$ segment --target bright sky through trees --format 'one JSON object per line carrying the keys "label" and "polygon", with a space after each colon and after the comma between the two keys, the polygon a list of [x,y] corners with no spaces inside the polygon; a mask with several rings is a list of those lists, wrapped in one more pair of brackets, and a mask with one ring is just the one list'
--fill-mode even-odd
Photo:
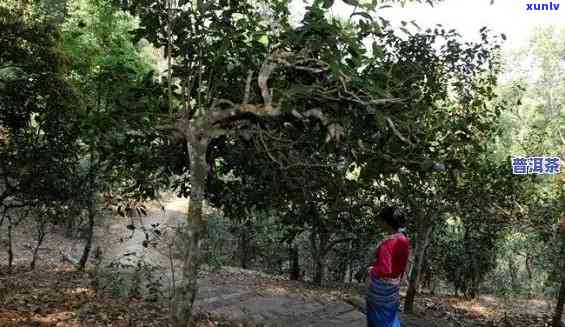
{"label": "bright sky through trees", "polygon": [[[530,33],[535,26],[542,26],[553,25],[561,28],[565,27],[565,2],[561,3],[559,10],[547,11],[526,11],[527,4],[537,1],[525,0],[495,0],[494,4],[490,4],[491,0],[446,0],[445,2],[437,4],[432,7],[427,4],[410,3],[403,8],[398,4],[393,5],[393,8],[386,8],[381,10],[381,15],[392,22],[395,27],[401,26],[401,20],[408,21],[414,20],[422,28],[433,27],[437,24],[441,24],[448,29],[455,28],[468,40],[474,40],[479,37],[478,30],[485,25],[497,33],[505,33],[508,39],[504,46],[505,51],[526,45]],[[353,6],[348,5],[340,0],[336,1],[331,11],[337,16],[347,18],[353,10]],[[304,0],[294,0],[291,5],[291,11],[295,19],[300,20],[304,11]],[[556,0],[552,3],[560,3]],[[412,30],[415,27],[409,26]]]}

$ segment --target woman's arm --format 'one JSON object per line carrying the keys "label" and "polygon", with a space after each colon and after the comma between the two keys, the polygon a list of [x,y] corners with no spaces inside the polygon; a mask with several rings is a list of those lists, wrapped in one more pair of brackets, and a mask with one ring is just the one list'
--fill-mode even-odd
{"label": "woman's arm", "polygon": [[393,277],[392,274],[392,253],[391,242],[386,242],[382,244],[378,252],[378,256],[376,265],[373,268],[372,272],[375,276],[383,278],[389,278]]}

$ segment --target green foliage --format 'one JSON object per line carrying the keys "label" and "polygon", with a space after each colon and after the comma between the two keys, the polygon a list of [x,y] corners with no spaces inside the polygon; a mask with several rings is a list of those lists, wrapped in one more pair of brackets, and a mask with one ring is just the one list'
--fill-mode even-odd
{"label": "green foliage", "polygon": [[90,156],[91,164],[97,173],[95,190],[100,191],[110,189],[127,197],[146,198],[157,198],[157,189],[168,183],[169,152],[171,148],[164,145],[169,143],[165,136],[157,130],[149,117],[161,110],[162,102],[160,91],[153,79],[152,62],[143,48],[139,48],[134,44],[131,33],[137,26],[135,19],[112,5],[109,1],[99,0],[82,0],[73,2],[68,17],[62,26],[64,50],[72,60],[72,71],[70,76],[75,84],[81,91],[85,109],[80,118],[81,138],[84,154]]}
{"label": "green foliage", "polygon": [[[498,92],[502,100],[511,105],[510,109],[504,113],[501,128],[503,132],[496,145],[496,151],[499,158],[512,155],[539,156],[563,156],[562,122],[563,90],[563,55],[565,51],[562,30],[550,28],[539,28],[532,31],[529,47],[518,50],[507,58],[506,73],[510,80],[500,86]],[[509,293],[543,294],[545,289],[555,289],[559,276],[559,241],[556,233],[560,212],[562,208],[562,191],[563,179],[559,176],[537,176],[525,178],[514,178],[524,184],[516,198],[521,210],[513,210],[513,214],[520,217],[498,247],[503,251],[496,274],[498,291]]]}
{"label": "green foliage", "polygon": [[229,252],[231,244],[230,239],[234,237],[229,232],[229,221],[220,214],[216,213],[208,215],[208,237],[207,242],[208,246],[207,253],[208,264],[213,267],[219,267],[228,264]]}
{"label": "green foliage", "polygon": [[80,107],[75,89],[66,80],[68,62],[60,47],[60,38],[53,25],[35,18],[25,19],[11,10],[0,6],[0,27],[3,32],[0,43],[3,50],[0,54],[0,128],[4,136],[0,143],[0,204],[2,211],[11,207],[38,207],[42,205],[55,206],[73,200],[81,182],[77,180],[70,180],[66,177],[76,175],[79,170],[78,159],[76,155],[78,147],[76,140],[79,133],[76,113]]}

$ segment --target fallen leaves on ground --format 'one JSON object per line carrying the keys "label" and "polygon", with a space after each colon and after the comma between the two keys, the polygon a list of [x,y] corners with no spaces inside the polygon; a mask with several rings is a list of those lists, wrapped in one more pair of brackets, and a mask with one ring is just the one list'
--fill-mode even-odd
{"label": "fallen leaves on ground", "polygon": [[[73,270],[71,266],[62,264],[45,270],[30,271],[25,267],[18,267],[9,275],[5,269],[0,272],[0,327],[16,327],[39,326],[43,327],[114,326],[168,326],[168,311],[165,304],[148,303],[140,299],[114,299],[110,294],[96,292],[93,288],[90,274]],[[416,314],[405,316],[406,326],[485,326],[540,327],[549,326],[550,316],[548,312],[530,313],[493,301],[488,302],[479,300],[468,301],[460,298],[440,296],[420,296],[416,302]],[[239,283],[270,294],[290,294],[319,299],[334,300],[356,295],[362,306],[363,301],[357,287],[330,288],[321,288],[300,282],[269,278],[265,275],[249,273],[232,269],[222,269],[203,273],[216,285]],[[213,317],[203,313],[198,316],[198,327],[252,326],[252,323],[223,321],[220,317]]]}
{"label": "fallen leaves on ground", "polygon": [[88,273],[74,271],[71,266],[47,270],[30,271],[25,267],[18,267],[9,275],[6,270],[0,270],[0,327],[13,327],[39,326],[43,327],[108,326],[167,326],[166,320],[167,316],[164,308],[141,300],[131,299],[116,299],[107,294],[100,294],[91,287],[91,280]]}
{"label": "fallen leaves on ground", "polygon": [[[62,233],[52,233],[40,250],[40,261],[36,271],[29,271],[28,250],[24,243],[30,236],[15,234],[16,267],[12,273],[7,272],[4,258],[0,256],[0,327],[61,327],[128,326],[143,327],[168,326],[168,307],[166,303],[154,303],[136,299],[116,298],[106,292],[97,292],[92,286],[91,274],[75,271],[73,267],[60,261],[57,249],[74,247],[73,241],[62,237]],[[521,302],[515,299],[506,304],[495,298],[468,301],[457,297],[424,295],[416,298],[416,313],[403,317],[406,327],[461,326],[542,327],[549,326],[550,312],[528,302]],[[346,284],[333,283],[322,287],[254,271],[230,267],[215,269],[206,266],[198,277],[207,279],[211,285],[236,286],[254,290],[260,294],[271,296],[285,296],[289,295],[324,301],[341,301],[354,298],[356,308],[364,306],[365,285],[352,283]],[[226,321],[203,312],[198,317],[197,327],[240,327],[255,326],[250,322],[240,322]]]}

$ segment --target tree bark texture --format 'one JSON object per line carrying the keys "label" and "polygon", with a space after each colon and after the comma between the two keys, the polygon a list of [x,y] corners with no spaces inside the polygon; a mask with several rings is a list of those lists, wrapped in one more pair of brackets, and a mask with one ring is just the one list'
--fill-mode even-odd
{"label": "tree bark texture", "polygon": [[8,255],[8,272],[10,273],[12,272],[13,264],[13,256],[12,237],[12,220],[10,216],[7,216],[8,222],[8,251],[7,249]]}
{"label": "tree bark texture", "polygon": [[292,243],[289,247],[290,265],[290,280],[299,280],[300,278],[300,270],[299,257],[299,253],[298,246],[293,244]]}
{"label": "tree bark texture", "polygon": [[[313,280],[314,284],[320,286],[323,284],[326,274],[326,264],[327,250],[329,240],[327,233],[323,232],[316,234],[314,231],[311,236],[314,264],[314,275]],[[320,241],[316,242],[316,237],[317,235]]]}
{"label": "tree bark texture", "polygon": [[40,246],[41,246],[44,240],[46,233],[45,228],[46,230],[46,221],[43,220],[43,217],[40,217],[41,221],[38,222],[37,231],[38,235],[37,236],[37,242],[33,252],[31,264],[30,262],[30,268],[31,270],[35,270],[37,258]]}
{"label": "tree bark texture", "polygon": [[84,270],[90,254],[92,246],[93,241],[94,227],[94,221],[96,212],[95,208],[95,204],[92,199],[89,204],[88,211],[88,228],[87,232],[88,232],[86,241],[81,258],[78,264],[78,268],[81,272]]}
{"label": "tree bark texture", "polygon": [[205,138],[201,138],[195,133],[188,133],[187,144],[190,162],[190,183],[191,187],[187,220],[187,224],[183,225],[181,234],[178,238],[181,253],[183,265],[180,278],[171,307],[172,308],[171,317],[173,327],[186,327],[191,325],[192,309],[197,291],[197,276],[204,257],[202,251],[202,240],[206,237],[207,227],[206,221],[203,216],[203,208],[207,178],[207,170],[206,152],[209,141]]}
{"label": "tree bark texture", "polygon": [[415,248],[414,265],[411,270],[408,289],[406,295],[404,309],[405,307],[405,312],[413,312],[414,301],[417,291],[421,273],[426,250],[431,240],[431,234],[433,227],[432,221],[420,218],[417,231],[417,240]]}
{"label": "tree bark texture", "polygon": [[240,266],[244,269],[248,269],[249,265],[250,253],[250,235],[249,228],[250,228],[246,222],[242,227],[240,235]]}

